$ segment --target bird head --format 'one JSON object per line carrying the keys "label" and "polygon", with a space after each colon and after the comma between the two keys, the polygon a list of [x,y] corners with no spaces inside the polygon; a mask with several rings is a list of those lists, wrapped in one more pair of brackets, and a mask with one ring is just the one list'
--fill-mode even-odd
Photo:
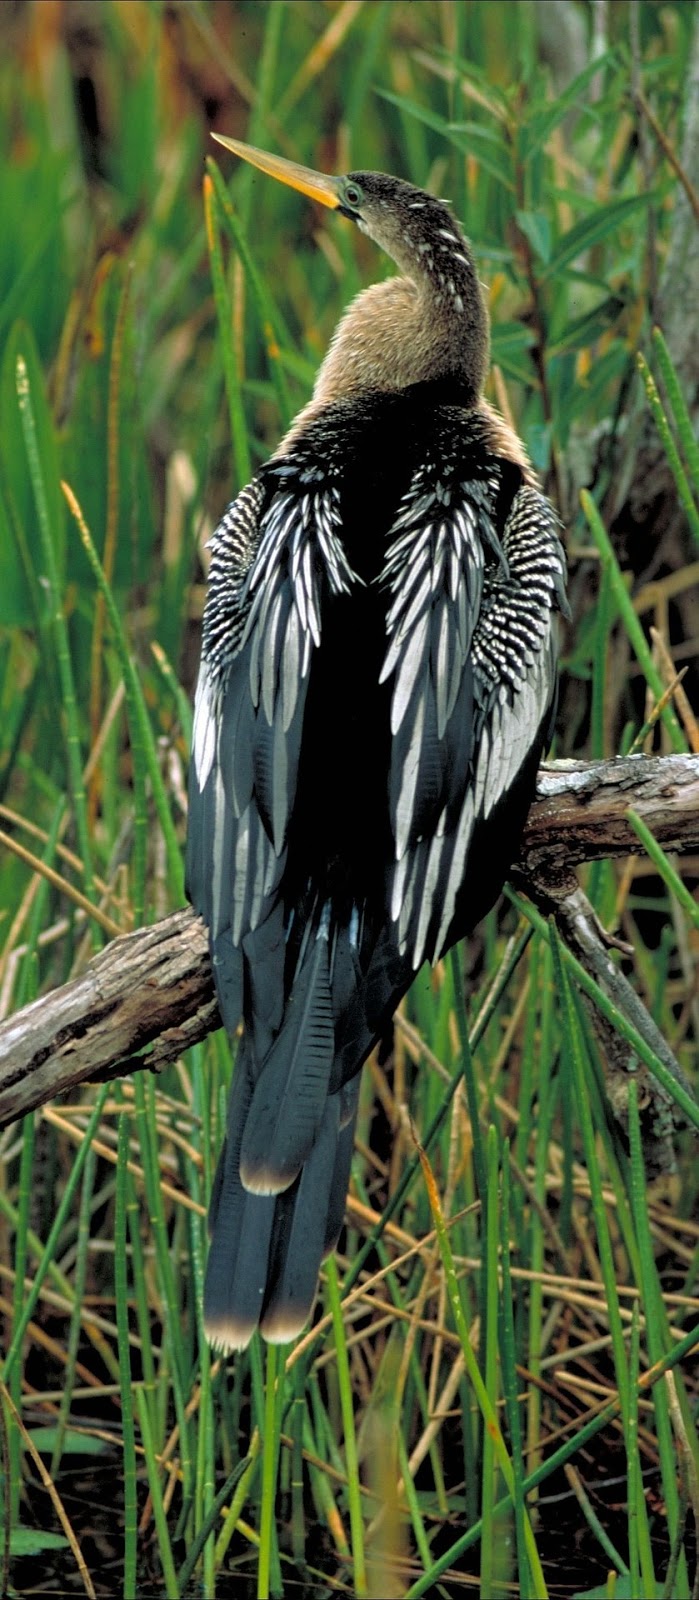
{"label": "bird head", "polygon": [[[337,177],[324,174],[242,142],[216,133],[212,136],[225,147],[255,167],[352,221],[395,261],[402,266],[413,263],[416,254],[433,231],[451,223],[454,247],[463,252],[464,242],[460,227],[454,221],[446,203],[405,181],[381,172],[361,171]],[[438,253],[443,256],[448,249],[442,236]],[[447,267],[441,259],[438,265]]]}
{"label": "bird head", "polygon": [[488,362],[488,318],[470,245],[447,203],[410,183],[384,173],[359,171],[338,177],[327,175],[225,136],[213,134],[220,144],[262,171],[351,220],[395,262],[404,276],[364,290],[352,303],[338,327],[316,385],[315,398],[327,400],[362,388],[397,389],[438,377],[456,377],[473,401],[481,393]]}

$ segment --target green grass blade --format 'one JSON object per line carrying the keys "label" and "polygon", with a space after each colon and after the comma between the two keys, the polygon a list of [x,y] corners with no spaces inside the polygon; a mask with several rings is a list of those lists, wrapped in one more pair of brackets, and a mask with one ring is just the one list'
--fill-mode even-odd
{"label": "green grass blade", "polygon": [[251,464],[240,377],[237,370],[233,334],[233,319],[231,301],[226,282],[220,234],[218,210],[211,176],[208,171],[203,180],[204,205],[211,274],[213,284],[226,389],[235,472],[235,488],[239,491],[251,478]]}
{"label": "green grass blade", "polygon": [[[269,133],[268,119],[271,111],[277,120],[284,121],[286,93],[275,104],[275,82],[279,96],[280,85],[277,81],[282,33],[287,8],[285,0],[269,7],[266,15],[258,71],[256,77],[256,92],[251,111],[247,135],[248,142],[256,146],[264,145]],[[244,219],[247,227],[253,190],[248,184],[243,205]]]}
{"label": "green grass blade", "polygon": [[154,1086],[149,1075],[138,1073],[134,1080],[134,1097],[148,1209],[151,1224],[171,1372],[173,1397],[179,1428],[184,1500],[191,1504],[193,1468],[191,1446],[191,1426],[188,1422],[186,1408],[188,1386],[181,1332],[181,1319],[174,1278],[173,1257],[160,1184]]}
{"label": "green grass blade", "polygon": [[104,1084],[99,1091],[84,1131],[83,1137],[73,1161],[43,1252],[35,1270],[30,1289],[24,1302],[21,1314],[14,1324],[11,1342],[0,1368],[2,1379],[7,1385],[21,1350],[28,1324],[34,1312],[45,1277],[53,1265],[57,1245],[72,1205],[74,1196],[79,1185],[92,1140],[100,1122],[111,1084]]}
{"label": "green grass blade", "polygon": [[283,1367],[279,1350],[275,1344],[268,1344],[266,1352],[265,1405],[262,1469],[262,1492],[260,1516],[260,1538],[257,1592],[259,1600],[267,1600],[271,1592],[279,1593],[277,1586],[271,1587],[275,1545],[274,1517],[279,1457],[279,1445],[277,1389]]}
{"label": "green grass blade", "polygon": [[[424,1150],[420,1146],[419,1154],[445,1274],[448,1297],[466,1368],[483,1420],[484,1426],[493,1441],[495,1458],[505,1481],[511,1499],[514,1493],[514,1479],[512,1466],[498,1422],[497,1413],[480,1372],[479,1365],[472,1348],[468,1328],[465,1320],[450,1242],[434,1177]],[[537,1600],[546,1600],[548,1593],[530,1523],[527,1518],[525,1538],[532,1577],[533,1592]],[[407,1592],[411,1600],[429,1586],[425,1580]],[[435,1567],[427,1576],[434,1582]],[[502,1511],[500,1503],[494,1510]]]}
{"label": "green grass blade", "polygon": [[637,364],[643,380],[650,409],[660,437],[668,464],[672,473],[680,502],[686,515],[689,527],[696,542],[699,543],[699,511],[696,506],[689,481],[683,465],[652,373],[643,355],[640,351],[637,356]]}
{"label": "green grass blade", "polygon": [[[628,1114],[630,1157],[630,1192],[633,1215],[640,1256],[640,1282],[649,1360],[654,1365],[663,1357],[668,1343],[667,1318],[656,1266],[647,1205],[647,1185],[642,1150],[637,1085],[633,1080],[629,1083]],[[680,1507],[672,1432],[666,1387],[661,1383],[653,1389],[653,1396],[663,1494],[667,1508],[669,1534],[674,1545],[680,1532]],[[686,1557],[683,1550],[677,1557],[677,1577],[681,1592],[689,1593]]]}
{"label": "green grass blade", "polygon": [[158,760],[158,752],[137,670],[129,648],[124,629],[111,589],[107,582],[90,533],[77,500],[68,485],[63,484],[64,493],[76,523],[84,549],[107,611],[122,672],[128,708],[134,765],[135,784],[138,797],[135,822],[139,827],[148,828],[145,798],[144,768],[150,781],[155,805],[165,844],[171,890],[177,902],[184,901],[184,882],[182,857]]}
{"label": "green grass blade", "polygon": [[332,1314],[336,1353],[337,1373],[343,1427],[354,1580],[354,1591],[360,1598],[369,1594],[364,1546],[364,1527],[361,1500],[359,1470],[354,1420],[354,1403],[340,1297],[336,1262],[333,1254],[326,1262],[328,1293]]}
{"label": "green grass blade", "polygon": [[[255,1429],[251,1438],[248,1454],[236,1466],[216,1498],[212,1511],[217,1517],[233,1489],[233,1495],[215,1546],[215,1562],[217,1570],[221,1567],[227,1549],[251,1489],[253,1477],[259,1461],[261,1442],[260,1433]],[[181,1572],[180,1577],[183,1590],[191,1575],[195,1562],[191,1561],[191,1569]]]}
{"label": "green grass blade", "polygon": [[[558,1472],[579,1450],[583,1450],[595,1436],[619,1415],[620,1399],[618,1395],[597,1410],[589,1421],[579,1421],[572,1436],[524,1479],[523,1492],[527,1496],[550,1476]],[[405,1600],[419,1600],[452,1565],[456,1567],[467,1550],[480,1540],[483,1526],[480,1520],[435,1560],[429,1572],[407,1591]],[[640,1386],[644,1392],[659,1382],[668,1372],[699,1349],[699,1325],[695,1325],[691,1331],[675,1345],[673,1350],[641,1377]],[[512,1502],[508,1493],[495,1507],[495,1514],[502,1514]]]}
{"label": "green grass blade", "polygon": [[91,1212],[96,1170],[96,1155],[91,1145],[86,1160],[82,1183],[78,1216],[78,1226],[73,1288],[73,1297],[67,1343],[67,1356],[57,1422],[56,1435],[50,1468],[50,1476],[54,1481],[58,1477],[65,1437],[70,1415],[82,1327],[82,1311],[85,1294],[87,1278]]}
{"label": "green grass blade", "polygon": [[487,1167],[473,1065],[464,996],[463,956],[461,946],[457,945],[448,953],[452,979],[454,1003],[460,1052],[459,1071],[465,1086],[473,1143],[473,1156],[479,1197],[483,1203],[488,1190]]}
{"label": "green grass blade", "polygon": [[517,1370],[517,1349],[514,1312],[515,1300],[511,1273],[510,1242],[511,1201],[509,1163],[509,1142],[505,1141],[502,1160],[501,1223],[502,1292],[501,1335],[502,1378],[511,1444],[511,1455],[513,1474],[513,1499],[519,1587],[519,1600],[530,1600],[531,1590],[526,1541],[526,1508],[523,1487],[524,1474],[522,1433],[518,1395]]}
{"label": "green grass blade", "polygon": [[[661,699],[666,687],[652,659],[651,651],[640,623],[610,540],[593,499],[587,490],[582,490],[580,497],[584,514],[600,555],[603,568],[607,572],[612,595],[634,651],[648,683],[657,699]],[[670,708],[666,707],[662,713],[662,720],[667,729],[674,751],[686,752],[686,742],[676,718]]]}
{"label": "green grass blade", "polygon": [[[41,543],[41,553],[48,587],[62,702],[66,725],[66,751],[70,786],[80,853],[82,857],[86,895],[91,901],[95,898],[91,843],[89,833],[75,683],[66,618],[64,614],[55,554],[55,536],[50,524],[48,501],[39,451],[36,422],[27,364],[24,356],[19,354],[16,367],[17,393],[26,451],[35,499]],[[95,920],[90,919],[92,941],[99,945],[100,937]]]}
{"label": "green grass blade", "polygon": [[[589,996],[601,1013],[621,1035],[642,1060],[682,1111],[693,1126],[699,1128],[699,1105],[657,1056],[628,1019],[610,999],[573,954],[565,945],[561,945],[561,960],[581,990]],[[509,886],[505,892],[516,907],[530,919],[534,928],[548,939],[548,925],[536,908],[518,896]]]}
{"label": "green grass blade", "polygon": [[628,1374],[613,1255],[596,1147],[587,1080],[584,1044],[562,957],[562,947],[555,925],[551,922],[551,947],[554,975],[562,1010],[564,1048],[568,1050],[589,1185],[612,1342],[616,1378],[625,1425],[628,1418]]}
{"label": "green grass blade", "polygon": [[411,1471],[403,1431],[399,1427],[397,1435],[398,1458],[404,1490],[418,1553],[425,1572],[432,1566],[432,1558],[423,1517],[420,1508],[419,1501]]}
{"label": "green grass blade", "polygon": [[[224,1527],[215,1546],[215,1568],[220,1566],[232,1534],[238,1521],[249,1488],[251,1475],[256,1463],[260,1437],[254,1434],[250,1453],[235,1465],[208,1509],[206,1518],[189,1548],[188,1554],[178,1573],[180,1595],[185,1595],[203,1551],[211,1540],[218,1520],[229,1497],[233,1494],[229,1511],[224,1520]],[[204,1594],[207,1600],[215,1594],[210,1579],[204,1578]],[[223,1540],[230,1521],[230,1534]]]}
{"label": "green grass blade", "polygon": [[180,1590],[171,1547],[169,1528],[162,1497],[160,1477],[153,1437],[150,1417],[143,1390],[137,1386],[135,1392],[141,1436],[144,1452],[157,1538],[158,1551],[168,1600],[180,1600]]}
{"label": "green grass blade", "polygon": [[583,1512],[586,1521],[593,1535],[608,1558],[616,1572],[623,1576],[629,1577],[629,1568],[612,1543],[607,1533],[595,1511],[578,1474],[568,1464],[566,1471],[569,1481]]}
{"label": "green grass blade", "polygon": [[135,1437],[129,1332],[127,1254],[127,1217],[128,1197],[127,1164],[129,1154],[130,1118],[122,1112],[118,1125],[118,1154],[114,1243],[116,1312],[121,1393],[121,1417],[123,1448],[124,1512],[124,1547],[123,1594],[125,1600],[137,1593],[137,1495]]}
{"label": "green grass blade", "polygon": [[[494,1415],[497,1415],[499,1358],[498,1343],[498,1252],[499,1248],[498,1183],[498,1145],[496,1128],[490,1125],[487,1137],[487,1189],[485,1252],[485,1316],[481,1318],[481,1340],[485,1345],[484,1382]],[[495,1444],[491,1430],[486,1426],[483,1432],[481,1481],[481,1513],[483,1528],[481,1545],[480,1590],[481,1600],[491,1600],[500,1589],[501,1575],[497,1558],[493,1511],[496,1489]]]}
{"label": "green grass blade", "polygon": [[675,426],[695,488],[699,489],[699,450],[687,404],[681,389],[675,368],[663,334],[659,327],[654,327],[652,337],[653,347],[671,407]]}
{"label": "green grass blade", "polygon": [[[511,941],[484,1003],[469,1034],[469,1049],[472,1054],[482,1038],[513,975],[527,947],[532,931],[526,924],[530,918],[522,905],[522,923]],[[346,1295],[358,1279],[366,1261],[381,1237],[388,1222],[395,1216],[412,1185],[420,1168],[420,1155],[417,1151],[408,1161],[392,1195],[384,1209],[380,1222],[371,1230],[344,1280],[344,1292]],[[437,1111],[423,1134],[422,1146],[425,1151],[429,1151],[443,1126],[458,1086],[462,1079],[461,1072],[455,1072]]]}
{"label": "green grass blade", "polygon": [[[20,1161],[14,1259],[13,1324],[17,1325],[22,1315],[29,1247],[28,1234],[32,1207],[35,1142],[35,1113],[31,1112],[22,1119],[22,1151]],[[8,1445],[9,1465],[7,1482],[10,1526],[15,1526],[18,1521],[21,1480],[21,1442],[18,1430],[12,1426],[8,1433]],[[22,1385],[22,1368],[18,1362],[6,1381],[14,1406],[21,1407]]]}
{"label": "green grass blade", "polygon": [[690,892],[686,887],[672,863],[642,818],[633,808],[629,808],[626,813],[627,818],[643,845],[646,852],[656,867],[661,878],[687,914],[693,926],[699,930],[699,906]]}
{"label": "green grass blade", "polygon": [[269,368],[277,399],[281,424],[284,430],[288,427],[293,413],[280,352],[280,339],[286,340],[285,330],[280,326],[279,313],[250,252],[245,235],[228,195],[218,166],[212,158],[207,158],[207,175],[213,185],[220,219],[225,224],[243,267],[264,339]]}

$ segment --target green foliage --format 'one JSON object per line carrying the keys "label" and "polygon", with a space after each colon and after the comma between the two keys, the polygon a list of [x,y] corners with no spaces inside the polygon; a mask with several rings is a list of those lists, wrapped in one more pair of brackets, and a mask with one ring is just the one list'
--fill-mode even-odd
{"label": "green foliage", "polygon": [[[573,617],[556,751],[604,757],[643,737],[666,680],[646,635],[644,529],[623,545],[612,520],[614,461],[646,396],[669,470],[668,506],[685,520],[652,569],[656,624],[670,619],[678,658],[692,635],[681,602],[692,581],[699,461],[691,413],[663,334],[653,328],[651,285],[666,259],[678,180],[659,149],[641,166],[641,127],[630,91],[633,38],[626,6],[609,7],[607,46],[593,58],[588,7],[570,3],[584,42],[557,80],[547,63],[546,8],[479,0],[464,4],[153,4],[103,0],[79,40],[59,8],[5,8],[0,26],[0,652],[0,1020],[81,968],[98,942],[181,904],[187,750],[208,528],[304,402],[338,314],[355,291],[390,269],[357,233],[211,149],[206,122],[320,168],[392,170],[453,197],[489,285],[494,365],[487,397],[508,409],[568,526]],[[599,1051],[582,993],[692,1121],[696,1105],[535,911],[513,896],[468,944],[469,1000],[464,999],[462,953],[418,979],[397,1024],[392,1076],[375,1062],[364,1086],[344,1252],[326,1270],[315,1328],[291,1350],[252,1349],[226,1366],[205,1346],[200,1323],[207,1201],[232,1067],[228,1042],[218,1033],[156,1082],[144,1074],[82,1093],[4,1135],[0,1195],[4,1350],[0,1455],[10,1594],[28,1581],[24,1559],[41,1555],[48,1589],[73,1584],[75,1560],[62,1521],[37,1488],[30,1441],[37,1445],[82,1545],[96,1593],[224,1594],[250,1580],[258,1592],[460,1594],[464,1580],[496,1592],[690,1596],[685,1524],[696,1490],[696,1180],[684,1135],[671,1194],[649,1193],[634,1096],[627,1144],[606,1108]],[[601,921],[635,947],[635,984],[685,1069],[694,1067],[697,1004],[690,987],[697,901],[672,860],[632,816],[653,876],[596,862],[586,884]],[[641,86],[676,149],[694,8],[648,0],[636,14]],[[667,705],[650,736],[685,750],[688,723]],[[408,1096],[419,1149],[401,1111]]]}

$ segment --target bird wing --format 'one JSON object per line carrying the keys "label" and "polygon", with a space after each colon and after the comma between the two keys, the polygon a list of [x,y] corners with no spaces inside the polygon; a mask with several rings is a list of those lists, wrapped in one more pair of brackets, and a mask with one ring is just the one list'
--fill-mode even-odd
{"label": "bird wing", "polygon": [[458,934],[453,925],[476,824],[487,817],[512,788],[534,746],[542,743],[556,684],[553,610],[562,605],[565,567],[552,510],[535,488],[521,482],[504,519],[497,514],[501,487],[495,460],[490,478],[462,479],[454,473],[448,487],[424,462],[414,476],[394,528],[382,578],[390,592],[387,619],[388,644],[380,679],[391,682],[391,752],[389,800],[395,850],[389,910],[401,953],[407,953],[415,970],[426,956],[433,961]]}
{"label": "bird wing", "polygon": [[306,937],[289,958],[290,908],[282,904],[288,833],[295,803],[306,699],[313,658],[321,644],[325,598],[347,591],[355,579],[339,540],[339,492],[320,468],[311,480],[301,465],[279,463],[266,467],[233,504],[214,535],[201,669],[195,708],[187,870],[189,897],[207,921],[221,1014],[228,1033],[234,1033],[243,1014],[250,1037],[248,1069],[254,1083],[239,1154],[240,1174],[247,1190],[263,1195],[278,1192],[291,1184],[312,1149],[325,1113],[335,1049],[327,918],[319,905]]}
{"label": "bird wing", "polygon": [[241,950],[271,913],[286,861],[286,839],[295,797],[305,701],[313,655],[321,640],[323,594],[347,591],[355,578],[339,539],[339,491],[319,472],[312,487],[290,466],[275,464],[261,472],[231,506],[214,534],[202,658],[195,703],[187,866],[188,893],[209,926],[226,1027],[234,1032],[242,1010]]}
{"label": "bird wing", "polygon": [[[332,1247],[342,1221],[357,1096],[332,1079],[335,1050],[334,999],[340,965],[336,948],[332,975],[328,908],[316,905],[305,924],[284,901],[289,830],[294,810],[307,693],[327,617],[326,602],[356,582],[340,541],[340,493],[322,466],[311,474],[307,463],[279,461],[264,469],[232,505],[214,535],[201,668],[196,698],[186,872],[189,896],[207,922],[221,1015],[231,1036],[244,1014],[245,1028],[234,1075],[228,1131],[220,1157],[210,1216],[212,1237],[205,1291],[205,1319],[211,1338],[227,1347],[244,1346],[258,1322],[270,1338],[289,1338],[307,1318],[323,1251]],[[357,956],[350,948],[345,965],[353,967]]]}

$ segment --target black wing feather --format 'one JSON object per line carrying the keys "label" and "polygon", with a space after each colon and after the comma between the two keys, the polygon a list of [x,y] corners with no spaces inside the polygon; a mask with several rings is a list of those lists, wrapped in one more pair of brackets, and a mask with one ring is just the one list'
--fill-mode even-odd
{"label": "black wing feather", "polygon": [[535,488],[523,485],[513,499],[500,537],[496,524],[498,500],[497,461],[491,483],[453,474],[448,497],[438,482],[444,459],[423,462],[408,488],[382,578],[392,594],[387,614],[388,644],[381,677],[391,683],[393,739],[389,787],[395,853],[390,908],[400,949],[417,969],[425,957],[434,961],[459,934],[457,907],[463,920],[462,888],[474,829],[515,785],[534,746],[540,747],[556,685],[554,611],[564,604],[564,562],[550,505]]}
{"label": "black wing feather", "polygon": [[262,1065],[247,1116],[240,1157],[241,1180],[254,1193],[278,1194],[293,1182],[314,1146],[323,1117],[334,1056],[334,1022],[330,990],[327,935],[321,929],[297,974],[281,1028]]}
{"label": "black wing feather", "polygon": [[355,578],[337,539],[338,495],[329,482],[310,492],[286,473],[263,475],[229,510],[213,540],[212,577],[204,629],[205,648],[197,695],[190,800],[187,876],[189,894],[208,922],[220,1007],[227,1030],[234,1033],[242,1012],[246,1028],[234,1071],[227,1137],[219,1161],[210,1214],[212,1237],[205,1291],[205,1318],[213,1341],[234,1348],[246,1343],[262,1315],[268,1336],[286,1336],[308,1316],[330,1220],[337,1233],[351,1154],[354,1105],[343,1115],[338,1092],[329,1093],[335,1055],[335,1013],[361,978],[357,953],[345,925],[333,925],[333,976],[330,972],[329,913],[312,896],[305,910],[314,919],[310,939],[283,892],[288,834],[295,804],[307,691],[322,632],[323,596],[347,593]]}
{"label": "black wing feather", "polygon": [[[212,1196],[204,1321],[215,1343],[240,1348],[258,1324],[269,1339],[289,1339],[309,1316],[322,1255],[336,1243],[344,1212],[362,1063],[382,1034],[422,958],[434,959],[487,909],[499,880],[497,862],[484,869],[470,854],[487,855],[489,818],[500,816],[519,783],[523,794],[511,816],[522,819],[556,693],[554,610],[564,608],[564,562],[551,508],[515,465],[488,452],[482,417],[446,407],[404,443],[403,498],[386,499],[380,423],[410,399],[377,396],[371,402],[339,405],[242,492],[214,537],[193,745],[187,871],[190,896],[207,920],[222,1016],[231,1035],[244,1017],[225,1140]],[[352,835],[358,801],[365,724],[375,756],[388,762],[385,810],[375,807],[376,840]],[[384,553],[366,554],[357,471],[373,453],[380,465],[372,491],[384,509],[375,523]],[[354,768],[347,768],[341,726],[327,726],[338,703],[343,707]],[[338,809],[340,832],[328,824],[320,778]],[[353,569],[347,551],[360,551],[361,578]]]}

